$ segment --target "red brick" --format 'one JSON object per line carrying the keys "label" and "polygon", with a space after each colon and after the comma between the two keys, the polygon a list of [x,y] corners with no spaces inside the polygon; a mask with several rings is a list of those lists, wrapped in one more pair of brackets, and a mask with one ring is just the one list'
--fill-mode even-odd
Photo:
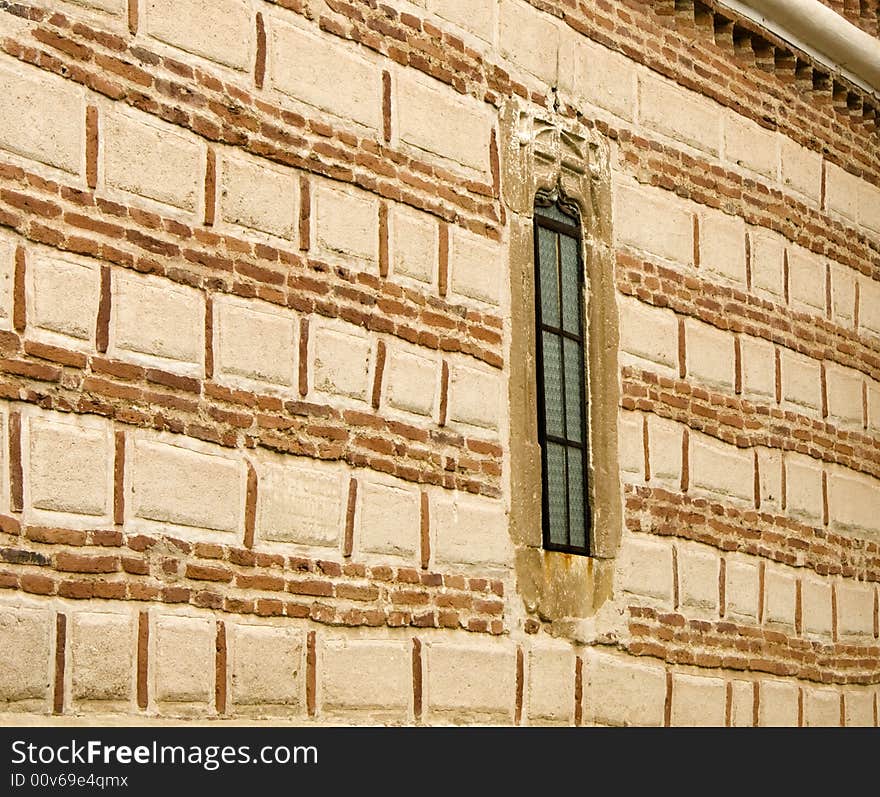
{"label": "red brick", "polygon": [[77,554],[63,551],[56,554],[55,559],[55,565],[58,570],[68,572],[91,573],[108,573],[117,572],[120,568],[120,558],[116,556],[97,556]]}
{"label": "red brick", "polygon": [[334,594],[334,586],[331,582],[314,579],[296,580],[291,579],[287,581],[287,591],[296,594],[329,597]]}
{"label": "red brick", "polygon": [[233,577],[232,572],[225,568],[191,564],[187,564],[185,572],[187,578],[199,580],[222,582],[230,582]]}
{"label": "red brick", "polygon": [[23,591],[36,594],[47,595],[52,595],[55,591],[55,582],[49,577],[32,573],[25,573],[20,576],[19,582]]}

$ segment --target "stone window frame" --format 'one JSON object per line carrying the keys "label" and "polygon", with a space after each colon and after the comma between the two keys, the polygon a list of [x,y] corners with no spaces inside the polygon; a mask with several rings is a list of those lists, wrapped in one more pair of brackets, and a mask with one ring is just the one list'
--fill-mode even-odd
{"label": "stone window frame", "polygon": [[[509,271],[511,293],[509,405],[510,435],[510,531],[515,553],[517,587],[527,613],[557,626],[557,633],[579,636],[575,629],[580,621],[593,616],[612,595],[613,570],[622,532],[623,514],[618,458],[619,371],[618,364],[619,331],[611,225],[611,148],[609,140],[575,119],[513,99],[503,106],[500,120],[501,199],[510,234]],[[591,530],[589,556],[543,548],[541,454],[539,447],[535,358],[535,317],[534,204],[540,192],[561,196],[577,207],[581,221],[581,250],[584,270],[587,348],[586,383],[588,391]]]}
{"label": "stone window frame", "polygon": [[[543,547],[548,550],[557,550],[580,555],[589,555],[591,547],[592,505],[589,487],[590,444],[589,431],[589,392],[587,382],[586,348],[588,344],[584,294],[582,289],[574,306],[562,299],[562,287],[569,259],[564,256],[563,240],[575,242],[573,255],[578,287],[583,289],[585,280],[582,246],[582,225],[579,209],[557,190],[551,193],[541,190],[536,194],[533,213],[534,225],[535,344],[536,358],[535,374],[537,405],[537,424],[542,463],[542,517]],[[555,434],[548,427],[546,412],[548,393],[544,368],[547,361],[546,337],[559,343],[559,371],[561,380],[560,429]],[[549,451],[551,444],[563,451],[563,477],[557,493],[564,499],[565,541],[553,539],[552,523],[547,512],[550,505]],[[545,285],[542,274],[546,265],[539,242],[542,229],[559,242],[554,262],[556,274],[556,324],[544,317]],[[575,525],[572,521],[572,497],[580,490],[584,541],[572,539]],[[579,406],[569,407],[570,395],[569,384],[574,374],[581,383]],[[572,479],[570,455],[574,453],[581,457],[581,479]],[[573,420],[580,428],[576,437],[568,426]],[[573,349],[580,355],[570,362],[567,352]]]}

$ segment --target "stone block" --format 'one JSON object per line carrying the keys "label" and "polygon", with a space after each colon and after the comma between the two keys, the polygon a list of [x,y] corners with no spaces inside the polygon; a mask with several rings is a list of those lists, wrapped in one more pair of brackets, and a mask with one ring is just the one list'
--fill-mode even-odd
{"label": "stone block", "polygon": [[587,648],[584,657],[585,722],[589,724],[616,726],[662,726],[664,721],[664,711],[666,695],[666,677],[664,668],[653,663],[649,659],[599,652],[593,648]]}
{"label": "stone block", "polygon": [[[30,522],[96,526],[111,522],[113,485],[113,441],[111,426],[106,420],[92,416],[34,411],[24,417],[22,446],[26,516]],[[67,516],[62,520],[56,513]]]}
{"label": "stone block", "polygon": [[206,149],[204,144],[194,136],[183,133],[180,128],[163,122],[149,115],[132,110],[114,110],[101,115],[102,134],[103,174],[106,186],[135,194],[189,213],[194,213],[197,209],[205,171]]}
{"label": "stone block", "polygon": [[218,197],[219,215],[223,221],[253,231],[291,240],[295,239],[299,210],[298,181],[294,172],[271,164],[267,161],[240,155],[223,154],[219,159],[218,169],[219,187]]}
{"label": "stone block", "polygon": [[244,465],[238,457],[219,447],[182,437],[162,434],[158,436],[130,435],[126,457],[127,483],[126,510],[129,520],[139,527],[151,526],[138,521],[149,521],[196,530],[240,534],[243,530],[246,478]]}
{"label": "stone block", "polygon": [[258,464],[258,493],[256,525],[258,539],[270,542],[337,548],[344,526],[349,478],[339,467],[307,459],[278,456]]}
{"label": "stone block", "polygon": [[4,56],[0,61],[0,148],[19,156],[77,175],[84,172],[85,103],[82,89],[70,81],[52,75],[46,71],[25,65]]}
{"label": "stone block", "polygon": [[421,500],[419,491],[404,482],[378,482],[364,481],[359,486],[358,494],[359,508],[359,518],[357,534],[357,545],[359,552],[414,559],[419,550],[421,529],[420,512]]}
{"label": "stone block", "polygon": [[244,71],[251,65],[255,25],[252,5],[244,0],[146,0],[142,7],[143,28],[150,37],[192,54],[200,56],[225,66]]}
{"label": "stone block", "polygon": [[372,129],[382,129],[381,69],[372,61],[361,57],[355,47],[347,47],[327,35],[317,35],[284,22],[278,17],[272,16],[269,23],[268,44],[268,68],[267,77],[276,90],[287,97]]}
{"label": "stone block", "polygon": [[371,721],[395,721],[401,724],[409,719],[413,696],[411,646],[402,641],[363,639],[329,639],[322,644],[319,658],[321,709],[322,716],[339,715],[349,719],[354,714],[367,714]]}
{"label": "stone block", "polygon": [[448,565],[501,566],[509,565],[512,552],[508,528],[508,519],[502,503],[491,499],[454,493],[450,495],[444,493],[430,493],[429,515],[435,561]]}
{"label": "stone block", "polygon": [[[71,674],[71,695],[74,705],[97,702],[97,708],[126,711],[134,692],[137,643],[135,617],[129,613],[93,612],[74,612],[70,618],[68,633],[69,670]],[[107,705],[108,701],[116,704],[112,709]]]}
{"label": "stone block", "polygon": [[90,352],[94,349],[100,290],[100,267],[98,262],[66,255],[60,256],[41,251],[30,255],[26,272],[26,289],[28,336],[48,344]]}
{"label": "stone block", "polygon": [[262,389],[266,384],[288,389],[294,386],[297,331],[296,319],[290,310],[266,303],[226,296],[216,296],[213,303],[213,319],[214,375],[217,380],[235,387]]}
{"label": "stone block", "polygon": [[226,629],[229,653],[230,685],[231,702],[237,711],[248,714],[301,713],[304,705],[305,671],[303,632],[296,628],[237,623],[228,623]]}
{"label": "stone block", "polygon": [[511,647],[494,644],[432,642],[424,646],[426,659],[425,696],[429,717],[432,723],[441,724],[465,722],[487,724],[510,724],[513,719],[515,696],[516,654]]}
{"label": "stone block", "polygon": [[109,355],[148,367],[154,367],[197,378],[204,375],[204,325],[205,301],[202,292],[158,277],[141,275],[121,270],[113,270],[111,283],[112,291]]}

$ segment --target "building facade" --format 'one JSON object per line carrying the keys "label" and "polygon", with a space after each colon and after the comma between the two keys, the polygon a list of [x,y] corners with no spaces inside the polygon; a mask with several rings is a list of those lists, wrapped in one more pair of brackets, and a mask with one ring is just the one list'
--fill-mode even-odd
{"label": "building facade", "polygon": [[795,0],[24,0],[0,3],[0,710],[4,722],[171,723],[195,719],[338,724],[877,725],[880,693],[880,48],[877,1]]}

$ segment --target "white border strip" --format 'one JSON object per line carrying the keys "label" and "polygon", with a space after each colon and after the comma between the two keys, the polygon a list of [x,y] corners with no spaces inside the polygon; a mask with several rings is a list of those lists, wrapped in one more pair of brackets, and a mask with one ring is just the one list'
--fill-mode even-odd
{"label": "white border strip", "polygon": [[869,35],[817,0],[721,0],[722,4],[750,19],[818,60],[834,71],[839,72],[869,92],[880,94],[880,41]]}

